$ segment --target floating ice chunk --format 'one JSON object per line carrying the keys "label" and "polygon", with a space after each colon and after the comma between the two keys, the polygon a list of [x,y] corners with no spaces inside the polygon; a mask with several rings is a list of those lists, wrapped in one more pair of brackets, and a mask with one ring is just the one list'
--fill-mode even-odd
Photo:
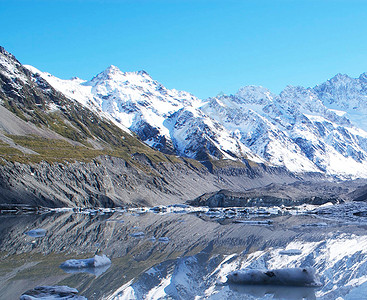
{"label": "floating ice chunk", "polygon": [[61,208],[52,208],[49,210],[57,213],[69,212],[74,210],[72,209],[74,208],[65,207]]}
{"label": "floating ice chunk", "polygon": [[169,238],[167,237],[161,237],[157,240],[160,242],[168,243],[169,242]]}
{"label": "floating ice chunk", "polygon": [[104,266],[109,265],[111,264],[111,260],[105,255],[99,256],[100,255],[96,255],[92,258],[84,259],[71,259],[66,261],[59,266],[62,268],[72,268],[76,269],[87,268],[95,268]]}
{"label": "floating ice chunk", "polygon": [[67,286],[38,286],[33,289],[26,292],[20,297],[20,300],[37,300],[35,299],[44,300],[55,300],[59,299],[68,300],[88,300],[84,296],[77,296],[78,290],[71,288]]}
{"label": "floating ice chunk", "polygon": [[283,250],[279,251],[279,254],[282,255],[298,255],[302,254],[302,251],[298,249],[289,249],[287,250]]}
{"label": "floating ice chunk", "polygon": [[156,206],[150,209],[150,210],[154,212],[155,213],[163,213],[167,212],[167,207],[163,206]]}
{"label": "floating ice chunk", "polygon": [[106,222],[113,222],[120,223],[124,223],[124,220],[114,219],[107,219]]}
{"label": "floating ice chunk", "polygon": [[273,224],[273,220],[235,220],[232,222],[237,223],[252,225],[271,225]]}
{"label": "floating ice chunk", "polygon": [[185,204],[172,204],[174,205],[169,205],[169,207],[182,208],[186,209],[189,208],[190,208],[190,206]]}
{"label": "floating ice chunk", "polygon": [[134,233],[132,233],[129,235],[136,238],[140,238],[145,236],[145,233],[143,232],[138,232]]}
{"label": "floating ice chunk", "polygon": [[324,227],[328,225],[329,224],[322,222],[318,222],[320,223],[316,223],[304,224],[301,226],[305,227]]}
{"label": "floating ice chunk", "polygon": [[46,235],[47,231],[47,230],[40,228],[36,229],[33,229],[29,231],[28,231],[24,233],[31,237],[36,237],[36,238],[40,237],[44,237]]}
{"label": "floating ice chunk", "polygon": [[[251,299],[316,299],[315,292],[315,288],[310,287],[288,286],[261,285],[248,285],[230,284],[229,286],[230,290],[234,291],[237,293],[244,294],[252,296]],[[248,298],[244,296],[243,299],[248,299]]]}
{"label": "floating ice chunk", "polygon": [[227,276],[227,281],[231,283],[235,283],[251,285],[277,285],[300,286],[319,286],[320,282],[316,279],[315,272],[312,268],[306,267],[308,268],[292,268],[276,269],[265,271],[256,269],[240,270],[231,272]]}

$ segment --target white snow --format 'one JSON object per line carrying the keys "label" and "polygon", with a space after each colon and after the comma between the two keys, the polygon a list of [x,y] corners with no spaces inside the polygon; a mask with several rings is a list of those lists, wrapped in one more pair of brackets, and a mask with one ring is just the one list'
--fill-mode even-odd
{"label": "white snow", "polygon": [[171,283],[171,279],[170,276],[168,277],[163,279],[158,286],[148,292],[146,299],[157,300],[161,299],[166,297],[167,294],[166,294],[165,290],[169,285]]}
{"label": "white snow", "polygon": [[[62,92],[68,98],[76,101],[101,115],[101,116],[112,121],[116,125],[125,131],[131,133],[121,122],[119,122],[109,114],[104,112],[101,107],[102,104],[101,99],[96,98],[92,93],[92,87],[85,84],[88,81],[77,78],[67,80],[60,79],[46,72],[43,72],[32,66],[28,65],[24,65],[27,69],[31,71],[32,73],[37,74],[47,81],[52,87],[58,91]],[[58,108],[54,106],[49,108],[52,111]]]}
{"label": "white snow", "polygon": [[[17,62],[16,62],[4,55],[0,53],[0,73],[11,79],[18,79],[22,81],[24,82],[22,83],[27,83],[28,81],[27,77],[18,69],[22,66]],[[19,85],[14,82],[15,86],[19,88],[21,88],[21,87],[20,83]]]}
{"label": "white snow", "polygon": [[340,116],[344,116],[347,112],[335,109],[328,109],[333,112],[337,115]]}
{"label": "white snow", "polygon": [[102,299],[109,300],[133,300],[137,299],[135,293],[134,289],[131,286],[133,282],[133,279],[123,285],[119,288],[112,294]]}

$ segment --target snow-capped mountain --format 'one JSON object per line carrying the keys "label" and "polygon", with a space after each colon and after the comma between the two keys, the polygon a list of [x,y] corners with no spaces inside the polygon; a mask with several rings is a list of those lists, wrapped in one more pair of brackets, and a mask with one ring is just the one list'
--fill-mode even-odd
{"label": "snow-capped mountain", "polygon": [[300,87],[288,87],[278,96],[273,95],[264,88],[247,87],[240,90],[235,96],[223,96],[212,99],[208,105],[203,106],[203,110],[216,119],[221,121],[224,126],[236,134],[236,138],[256,154],[275,165],[284,165],[292,171],[322,171],[330,174],[366,176],[366,132],[353,126],[349,119],[326,107],[313,90]]}
{"label": "snow-capped mountain", "polygon": [[169,90],[153,79],[145,71],[133,72],[123,72],[113,65],[109,67],[89,81],[82,80],[78,78],[74,78],[70,80],[63,80],[55,77],[48,73],[42,72],[31,66],[25,66],[32,72],[38,74],[56,89],[63,93],[68,97],[77,101],[95,111],[102,112],[111,119],[138,134],[143,141],[152,146],[164,152],[175,153],[170,137],[168,128],[163,125],[164,121],[173,113],[184,107],[199,107],[203,101],[188,93],[175,90]]}
{"label": "snow-capped mountain", "polygon": [[136,133],[144,141],[151,146],[163,152],[176,154],[201,160],[216,159],[248,159],[277,166],[283,166],[294,172],[316,172],[345,177],[367,177],[367,122],[364,118],[367,113],[367,75],[363,74],[356,79],[343,75],[338,75],[326,82],[313,88],[287,86],[278,96],[263,87],[249,86],[241,88],[236,94],[219,96],[203,101],[188,93],[167,89],[144,72],[122,72],[116,66],[111,66],[88,82],[80,79],[62,80],[29,66],[29,70],[38,74],[56,89],[73,99],[94,110],[102,113]]}
{"label": "snow-capped mountain", "polygon": [[367,73],[363,73],[357,78],[352,78],[346,75],[338,74],[324,83],[317,86],[313,89],[325,106],[331,109],[334,109],[337,114],[346,116],[348,118],[357,126],[367,131],[367,121],[366,117],[367,111]]}

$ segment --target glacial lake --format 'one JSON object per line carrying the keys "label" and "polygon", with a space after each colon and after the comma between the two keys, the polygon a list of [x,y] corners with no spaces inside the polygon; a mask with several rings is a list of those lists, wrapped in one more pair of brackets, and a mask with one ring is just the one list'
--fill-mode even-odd
{"label": "glacial lake", "polygon": [[[39,214],[0,214],[0,299],[19,299],[23,293],[38,286],[65,286],[76,288],[81,296],[91,299],[339,299],[367,299],[367,207],[363,204],[351,204],[339,207],[333,206],[323,208],[318,214],[310,213],[310,209],[291,210],[285,208],[257,209],[230,209],[210,210],[206,208],[188,208],[179,206],[152,210],[147,209],[113,210],[56,211]],[[318,287],[299,287],[242,285],[226,284],[226,276],[229,272],[240,269],[277,269],[295,267],[313,267],[322,285]],[[111,259],[111,264],[101,268],[66,270],[59,267],[65,260],[90,258],[97,254],[104,255]]]}

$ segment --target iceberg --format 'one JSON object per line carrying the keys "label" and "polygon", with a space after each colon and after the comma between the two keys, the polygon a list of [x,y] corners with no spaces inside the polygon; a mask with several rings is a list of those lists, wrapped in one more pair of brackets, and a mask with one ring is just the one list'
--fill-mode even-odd
{"label": "iceberg", "polygon": [[310,287],[288,286],[264,285],[248,285],[230,284],[229,287],[230,290],[237,293],[240,297],[243,293],[243,299],[248,299],[249,295],[251,299],[304,299],[316,299],[315,291],[317,290],[317,287]]}
{"label": "iceberg", "polygon": [[34,238],[43,237],[46,235],[47,231],[47,230],[40,228],[36,229],[33,229],[29,231],[25,232],[25,234],[31,237],[36,237]]}
{"label": "iceberg", "polygon": [[167,243],[169,242],[169,238],[167,237],[161,237],[157,240],[160,242]]}
{"label": "iceberg", "polygon": [[130,236],[137,238],[141,238],[145,236],[145,233],[143,232],[134,232],[136,233],[131,233]]}
{"label": "iceberg", "polygon": [[291,268],[277,269],[269,270],[265,271],[257,269],[249,269],[239,270],[231,272],[227,275],[227,282],[232,283],[244,284],[249,285],[273,285],[313,287],[320,286],[320,283],[316,277],[314,269],[309,267],[304,268]]}
{"label": "iceberg", "polygon": [[74,300],[86,300],[88,299],[82,296],[77,296],[78,292],[75,288],[71,288],[67,286],[38,286],[33,289],[26,292],[20,297],[20,300],[59,300],[63,299]]}
{"label": "iceberg", "polygon": [[[83,269],[85,269],[87,273],[89,269],[100,268],[108,266],[108,268],[111,264],[111,260],[105,255],[99,256],[100,255],[96,255],[92,258],[82,259],[71,259],[66,261],[60,265],[60,269],[61,268],[67,271],[78,270]],[[96,273],[93,270],[89,273]]]}

